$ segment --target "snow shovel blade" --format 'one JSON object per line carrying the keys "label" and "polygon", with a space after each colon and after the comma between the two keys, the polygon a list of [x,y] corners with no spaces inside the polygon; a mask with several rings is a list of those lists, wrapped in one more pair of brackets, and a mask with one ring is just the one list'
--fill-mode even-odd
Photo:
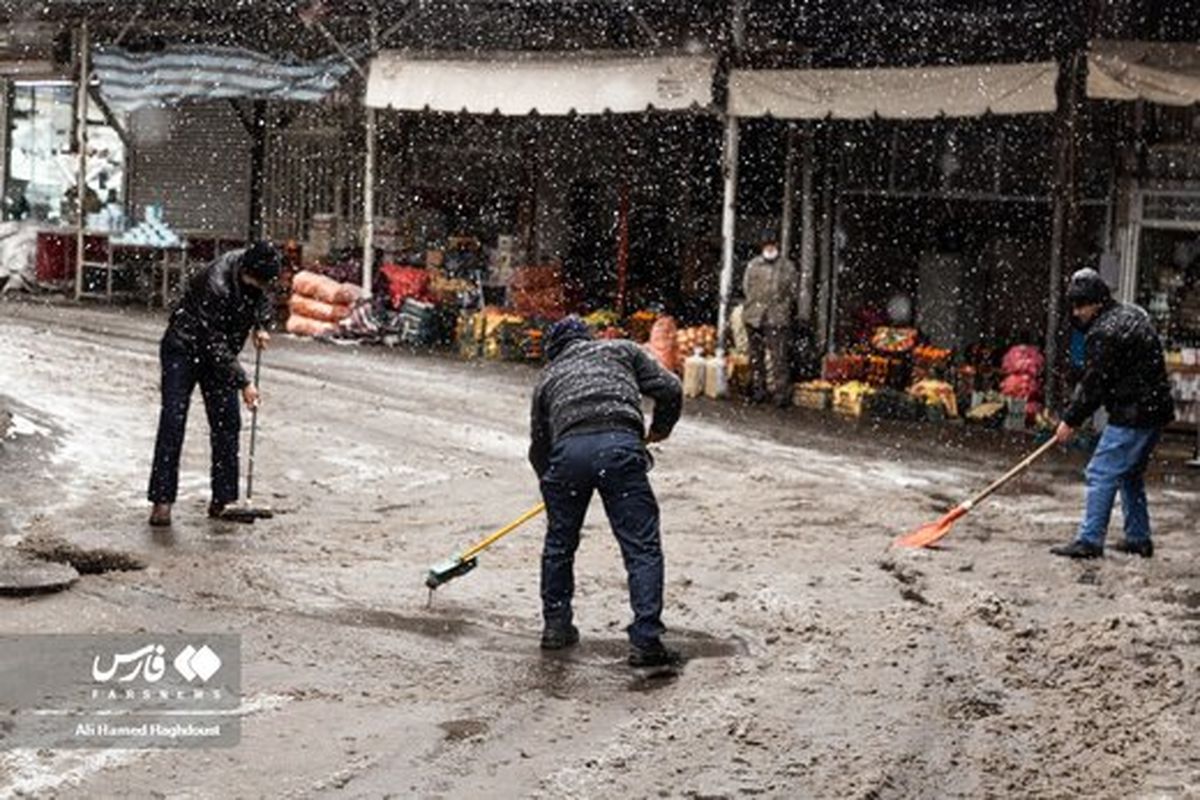
{"label": "snow shovel blade", "polygon": [[958,506],[934,522],[923,525],[910,533],[898,538],[893,542],[893,546],[917,548],[927,547],[933,544],[950,532],[955,521],[966,514],[968,509],[962,506]]}
{"label": "snow shovel blade", "polygon": [[431,590],[435,589],[453,579],[469,572],[476,567],[478,563],[476,557],[465,560],[459,558],[453,558],[429,568],[424,584]]}

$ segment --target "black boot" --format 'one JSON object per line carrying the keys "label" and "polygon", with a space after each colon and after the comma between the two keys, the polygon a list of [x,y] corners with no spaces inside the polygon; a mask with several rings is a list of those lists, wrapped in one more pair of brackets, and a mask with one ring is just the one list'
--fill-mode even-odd
{"label": "black boot", "polygon": [[1055,555],[1076,559],[1088,559],[1099,558],[1103,556],[1103,547],[1098,546],[1082,541],[1076,540],[1067,545],[1051,547],[1050,552]]}
{"label": "black boot", "polygon": [[659,640],[651,644],[642,646],[631,645],[628,660],[629,665],[636,668],[655,667],[674,667],[681,666],[685,660],[680,652],[665,647]]}
{"label": "black boot", "polygon": [[1137,555],[1146,558],[1153,557],[1154,549],[1151,539],[1147,539],[1140,541],[1131,541],[1126,539],[1115,545],[1115,549],[1121,552],[1132,555]]}
{"label": "black boot", "polygon": [[575,646],[579,641],[579,633],[577,628],[571,624],[565,627],[555,627],[547,626],[543,631],[540,646],[542,650],[559,650]]}

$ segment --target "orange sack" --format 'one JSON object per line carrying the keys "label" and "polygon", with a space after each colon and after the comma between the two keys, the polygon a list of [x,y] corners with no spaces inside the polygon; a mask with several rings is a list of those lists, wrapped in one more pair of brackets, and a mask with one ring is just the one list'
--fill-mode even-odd
{"label": "orange sack", "polygon": [[339,326],[333,322],[317,320],[295,314],[291,314],[287,320],[285,328],[288,333],[304,336],[318,336],[327,334],[336,330]]}
{"label": "orange sack", "polygon": [[340,304],[332,304],[319,300],[293,294],[288,303],[292,315],[299,315],[313,320],[331,322],[337,322],[349,316],[351,312],[351,306]]}
{"label": "orange sack", "polygon": [[659,362],[663,367],[672,372],[676,371],[677,363],[677,324],[672,317],[663,315],[656,320],[651,329],[649,341],[646,346],[649,351]]}
{"label": "orange sack", "polygon": [[330,305],[351,305],[361,296],[361,289],[351,284],[342,284],[327,277],[310,271],[301,271],[293,277],[292,286],[293,294],[317,300]]}

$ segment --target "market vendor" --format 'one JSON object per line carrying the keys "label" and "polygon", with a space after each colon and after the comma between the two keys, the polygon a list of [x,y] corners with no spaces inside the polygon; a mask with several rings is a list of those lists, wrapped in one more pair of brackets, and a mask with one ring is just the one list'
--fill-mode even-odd
{"label": "market vendor", "polygon": [[[552,325],[547,334],[545,350],[548,360],[532,398],[530,461],[539,478],[548,518],[541,568],[541,590],[544,624],[541,647],[551,651],[575,645],[580,637],[573,623],[574,559],[585,515],[594,491],[599,492],[625,563],[634,621],[627,629],[631,645],[629,663],[636,667],[671,666],[681,659],[661,642],[664,564],[661,546],[659,508],[648,479],[649,458],[643,443],[666,440],[681,414],[682,390],[679,380],[639,346],[627,340],[594,341],[586,324],[572,315]],[[647,432],[641,405],[642,394],[654,399],[653,417]]]}
{"label": "market vendor", "polygon": [[232,251],[216,259],[190,281],[181,300],[172,310],[160,347],[162,403],[148,493],[153,506],[149,522],[156,527],[171,523],[171,506],[176,500],[179,465],[191,395],[199,383],[210,428],[211,456],[211,499],[208,511],[210,517],[221,517],[226,505],[238,499],[238,452],[240,425],[238,394],[249,409],[257,406],[261,397],[236,358],[252,330],[256,348],[266,348],[272,312],[268,291],[279,276],[282,260],[274,245],[262,240],[245,249]]}
{"label": "market vendor", "polygon": [[1174,417],[1174,405],[1166,372],[1162,345],[1147,313],[1139,307],[1116,302],[1100,275],[1094,269],[1081,269],[1071,277],[1067,292],[1074,324],[1086,332],[1083,374],[1055,436],[1062,443],[1068,442],[1080,425],[1104,405],[1110,417],[1085,472],[1087,486],[1084,517],[1073,542],[1050,549],[1053,554],[1074,558],[1094,558],[1102,556],[1113,503],[1119,490],[1122,499],[1125,539],[1115,547],[1123,552],[1150,558],[1154,551],[1143,476],[1162,429]]}
{"label": "market vendor", "polygon": [[749,337],[749,354],[751,373],[751,402],[762,403],[770,396],[778,407],[787,407],[792,394],[790,352],[798,286],[796,269],[790,260],[781,253],[777,236],[773,229],[766,229],[760,236],[761,253],[748,263],[743,278],[744,307],[743,318]]}

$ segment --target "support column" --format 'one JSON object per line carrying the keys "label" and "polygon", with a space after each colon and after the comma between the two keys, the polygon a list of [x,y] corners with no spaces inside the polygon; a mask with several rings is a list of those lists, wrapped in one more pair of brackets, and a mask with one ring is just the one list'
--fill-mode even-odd
{"label": "support column", "polygon": [[1065,83],[1060,92],[1061,107],[1055,146],[1056,171],[1054,189],[1050,261],[1049,267],[1047,317],[1044,346],[1046,370],[1045,401],[1049,408],[1059,407],[1059,383],[1063,366],[1060,362],[1060,341],[1062,334],[1063,276],[1072,266],[1074,232],[1072,222],[1077,219],[1076,206],[1076,142],[1083,58],[1082,53],[1076,52],[1060,77]]}
{"label": "support column", "polygon": [[814,152],[812,127],[805,126],[802,134],[801,165],[801,217],[800,272],[798,304],[798,318],[803,325],[811,325],[814,314],[813,308],[815,289],[816,257],[816,247],[815,212],[813,190],[814,170],[813,166]]}
{"label": "support column", "polygon": [[717,348],[724,349],[726,335],[728,328],[728,309],[732,284],[735,229],[736,217],[736,201],[739,137],[738,119],[728,114],[726,120],[723,159],[724,195],[722,221],[722,266],[720,275],[717,341]]}
{"label": "support column", "polygon": [[795,123],[789,122],[786,128],[785,139],[784,180],[781,207],[780,232],[780,246],[782,255],[787,258],[791,257],[792,232],[793,224],[793,198],[795,190]]}
{"label": "support column", "polygon": [[266,141],[266,100],[254,100],[252,106],[250,131],[251,139],[250,164],[250,214],[248,234],[248,241],[256,241],[262,238],[264,230],[264,185],[267,142]]}
{"label": "support column", "polygon": [[[375,175],[376,171],[377,124],[376,109],[365,105],[364,99],[365,114],[365,158],[363,196],[362,288],[364,297],[371,298],[372,290],[374,254]],[[378,21],[373,14],[369,20],[370,32],[370,53],[373,58],[378,50]],[[366,88],[364,79],[364,98]]]}
{"label": "support column", "polygon": [[[7,79],[0,77],[0,204],[7,203],[9,198],[8,193],[7,176],[9,171],[10,157],[9,128],[10,84]],[[0,207],[0,220],[7,216],[3,207]]]}
{"label": "support column", "polygon": [[[86,223],[85,203],[86,199],[87,145],[88,83],[90,76],[90,44],[87,20],[81,23],[79,37],[79,69],[77,87],[77,117],[76,128],[77,168],[76,206],[75,293],[76,302],[81,299],[83,294],[84,235]],[[111,270],[108,278],[111,282]]]}
{"label": "support column", "polygon": [[832,289],[831,282],[833,266],[832,252],[834,247],[833,238],[833,215],[832,176],[828,168],[823,173],[821,193],[821,244],[819,264],[820,268],[820,280],[818,289],[816,334],[819,352],[832,351],[832,341],[829,335],[831,308],[830,298]]}

